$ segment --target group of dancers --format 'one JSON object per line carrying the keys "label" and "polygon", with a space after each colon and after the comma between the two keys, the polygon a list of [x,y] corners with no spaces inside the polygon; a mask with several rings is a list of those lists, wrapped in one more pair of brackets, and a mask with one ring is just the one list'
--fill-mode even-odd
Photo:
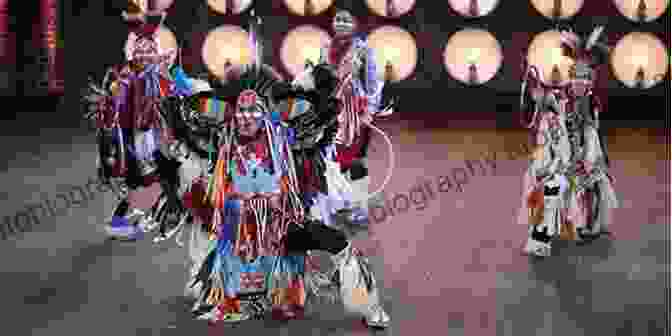
{"label": "group of dancers", "polygon": [[[281,320],[302,317],[307,299],[317,297],[339,298],[348,310],[361,315],[368,326],[386,328],[391,319],[382,307],[374,274],[366,258],[352,244],[342,229],[343,222],[366,227],[368,220],[369,181],[366,159],[371,132],[382,132],[372,124],[393,111],[397,102],[384,94],[385,82],[378,78],[375,58],[364,37],[358,36],[355,19],[348,11],[339,11],[333,19],[334,36],[316,64],[307,61],[305,71],[289,82],[270,66],[261,62],[260,41],[252,38],[253,60],[248,65],[228,65],[225,75],[196,78],[188,76],[178,61],[180,51],[161,49],[156,33],[166,13],[149,9],[123,15],[132,30],[125,52],[126,60],[108,70],[102,85],[91,84],[86,99],[89,117],[97,121],[99,177],[104,181],[121,185],[118,202],[106,226],[109,236],[120,239],[134,239],[144,232],[157,230],[156,243],[175,237],[177,244],[188,245],[190,268],[184,295],[194,298],[192,311],[198,319],[232,322],[264,317],[268,311]],[[592,90],[596,68],[610,48],[599,43],[600,27],[584,40],[570,30],[563,33],[563,45],[576,64],[568,84],[548,84],[535,66],[527,66],[521,101],[525,126],[532,130],[535,151],[524,180],[524,195],[520,220],[530,227],[524,253],[549,257],[553,239],[590,240],[606,232],[609,210],[617,206],[599,125],[600,104]],[[150,211],[131,208],[128,192],[159,182],[162,193]],[[311,261],[311,251],[324,251],[332,254],[333,270],[323,273]],[[255,37],[261,21],[253,15],[248,32]]]}
{"label": "group of dancers", "polygon": [[[307,61],[305,71],[291,81],[286,81],[271,67],[261,62],[260,41],[252,38],[253,61],[245,65],[229,64],[225,74],[205,79],[189,77],[178,63],[179,51],[161,49],[156,32],[166,13],[150,9],[122,15],[132,28],[124,62],[108,71],[101,86],[92,84],[86,98],[89,116],[98,121],[99,175],[103,181],[121,184],[119,202],[106,226],[109,236],[120,239],[134,239],[144,232],[158,230],[155,243],[175,237],[180,246],[186,233],[191,267],[185,293],[194,299],[193,312],[197,318],[212,321],[239,321],[266,316],[267,312],[280,319],[298,318],[303,314],[307,298],[340,298],[348,311],[359,314],[369,327],[386,328],[391,319],[382,307],[375,278],[368,260],[354,247],[342,229],[343,224],[367,228],[368,222],[367,201],[370,196],[366,154],[372,131],[381,131],[373,125],[375,119],[393,112],[395,104],[393,99],[383,99],[384,81],[378,79],[373,51],[356,32],[356,22],[348,11],[339,11],[333,19],[334,37],[324,48],[318,65]],[[131,208],[129,192],[155,183],[161,184],[161,195],[149,211]],[[323,251],[332,254],[333,269],[323,273],[311,261],[311,251]],[[261,20],[252,13],[249,32],[252,37],[257,35]]]}

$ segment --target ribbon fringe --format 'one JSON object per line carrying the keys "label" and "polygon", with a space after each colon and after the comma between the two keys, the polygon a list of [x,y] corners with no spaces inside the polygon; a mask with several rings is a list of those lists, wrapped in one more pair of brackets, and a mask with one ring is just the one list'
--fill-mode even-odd
{"label": "ribbon fringe", "polygon": [[339,292],[337,283],[333,277],[321,272],[308,272],[304,278],[304,285],[306,289],[307,301],[309,297],[319,300],[324,300],[327,302],[332,304],[338,302]]}

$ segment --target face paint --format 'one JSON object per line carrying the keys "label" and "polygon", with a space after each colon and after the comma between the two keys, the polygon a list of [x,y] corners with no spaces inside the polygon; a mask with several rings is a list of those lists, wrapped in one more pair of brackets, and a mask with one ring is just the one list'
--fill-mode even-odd
{"label": "face paint", "polygon": [[348,35],[353,33],[356,27],[354,19],[350,13],[346,11],[339,11],[335,16],[332,24],[334,31],[337,35]]}
{"label": "face paint", "polygon": [[238,99],[238,107],[235,116],[239,131],[240,134],[246,136],[254,136],[262,126],[262,122],[263,112],[259,110],[257,103],[258,95],[252,90],[245,90],[240,95]]}

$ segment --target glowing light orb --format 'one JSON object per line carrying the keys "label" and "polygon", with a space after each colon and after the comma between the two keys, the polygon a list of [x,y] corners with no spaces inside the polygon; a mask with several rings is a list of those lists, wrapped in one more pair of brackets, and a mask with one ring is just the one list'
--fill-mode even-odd
{"label": "glowing light orb", "polygon": [[487,31],[478,29],[464,29],[453,34],[447,42],[444,53],[444,63],[449,74],[454,78],[464,83],[475,84],[483,84],[491,80],[498,73],[503,61],[503,56],[501,46],[495,37]]}
{"label": "glowing light orb", "polygon": [[282,43],[280,53],[283,64],[285,68],[292,76],[296,76],[303,71],[307,60],[310,60],[314,65],[319,62],[321,47],[329,43],[330,37],[327,32],[315,26],[309,25],[305,25],[294,28],[286,35]]}
{"label": "glowing light orb", "polygon": [[285,4],[289,10],[291,12],[296,15],[305,16],[309,16],[320,15],[325,11],[333,4],[334,0],[285,0]]}
{"label": "glowing light orb", "polygon": [[558,13],[560,19],[567,19],[572,17],[576,15],[580,10],[583,6],[585,0],[531,0],[532,5],[539,13],[548,18],[554,18],[556,5],[557,3],[559,11]]}
{"label": "glowing light orb", "polygon": [[249,36],[247,32],[238,26],[230,25],[223,25],[209,32],[205,40],[202,50],[202,57],[205,64],[210,71],[215,75],[219,77],[224,77],[227,69],[227,60],[233,66],[239,66],[251,63],[252,57],[252,51],[249,42]]}
{"label": "glowing light orb", "polygon": [[[171,7],[174,1],[175,0],[155,0],[154,2],[155,10],[162,11],[166,10]],[[149,0],[131,0],[133,1],[129,1],[139,8],[142,13],[146,12],[147,10]]]}
{"label": "glowing light orb", "polygon": [[558,84],[565,84],[569,78],[570,69],[574,64],[574,60],[563,55],[563,50],[561,46],[561,36],[559,31],[555,30],[549,30],[536,35],[528,48],[527,59],[528,64],[532,65],[537,67],[540,73],[542,82],[549,84],[551,83],[553,69],[556,65],[560,75]]}
{"label": "glowing light orb", "polygon": [[[214,11],[221,14],[239,14],[243,12],[249,8],[252,4],[253,0],[207,0],[209,7]],[[227,2],[230,2],[233,6],[233,8],[227,8]]]}
{"label": "glowing light orb", "polygon": [[386,17],[397,17],[402,16],[408,13],[415,5],[415,0],[367,0],[366,3],[370,10],[375,14],[379,16]]}
{"label": "glowing light orb", "polygon": [[621,14],[632,21],[638,21],[642,20],[645,22],[650,22],[655,20],[662,16],[668,8],[671,0],[614,0],[614,3]]}
{"label": "glowing light orb", "polygon": [[[417,64],[418,51],[414,37],[406,31],[400,28],[393,26],[383,26],[372,31],[368,37],[369,46],[374,49],[378,75],[380,79],[388,79],[394,82],[403,80],[409,77],[414,71]],[[388,66],[391,66],[391,70]]]}
{"label": "glowing light orb", "polygon": [[[636,87],[641,84],[644,89],[653,87],[663,80],[669,69],[669,56],[668,51],[665,46],[655,35],[648,33],[636,32],[632,32],[623,37],[617,44],[613,50],[611,56],[611,64],[614,76],[626,86],[632,88]],[[638,72],[641,72],[642,78],[638,80]]]}
{"label": "glowing light orb", "polygon": [[476,6],[474,7],[471,0],[448,0],[449,4],[452,9],[457,12],[461,15],[467,17],[480,17],[489,15],[497,6],[499,4],[499,0],[476,0]]}

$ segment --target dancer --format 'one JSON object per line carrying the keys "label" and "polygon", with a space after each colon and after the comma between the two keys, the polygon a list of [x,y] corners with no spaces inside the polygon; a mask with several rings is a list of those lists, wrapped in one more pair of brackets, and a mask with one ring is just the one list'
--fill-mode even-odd
{"label": "dancer", "polygon": [[[346,308],[364,315],[367,325],[375,327],[386,327],[391,320],[380,304],[374,277],[364,257],[346,241],[347,237],[330,217],[339,210],[349,210],[353,215],[346,222],[368,224],[367,201],[384,188],[392,173],[392,164],[387,177],[379,190],[371,194],[368,190],[369,185],[365,159],[372,129],[383,135],[390,149],[390,161],[395,161],[389,137],[372,124],[374,118],[392,114],[395,104],[394,99],[383,109],[381,105],[384,83],[376,78],[376,66],[373,51],[361,37],[355,37],[356,25],[354,18],[346,11],[338,11],[333,22],[335,37],[331,44],[322,50],[319,64],[315,66],[308,63],[304,72],[293,81],[293,87],[299,91],[317,88],[320,98],[311,100],[315,111],[321,116],[317,120],[324,120],[323,125],[329,125],[325,130],[324,138],[316,144],[326,154],[319,160],[298,160],[297,167],[305,167],[305,162],[322,162],[324,166],[324,174],[323,188],[303,189],[302,193],[310,208],[312,218],[317,219],[304,235],[307,239],[312,237],[312,249],[328,251],[333,254],[332,259],[340,276],[336,281]],[[362,280],[370,285],[360,295],[368,298],[363,305],[357,303],[355,292],[362,290],[357,284]],[[298,133],[319,134],[304,131],[310,129],[315,130],[320,128],[302,126],[306,123],[293,124]],[[330,282],[320,281],[314,276],[309,278],[312,289]],[[311,119],[310,112],[293,120]],[[335,114],[336,120],[331,121],[328,116]],[[299,181],[311,180],[300,175]],[[344,242],[348,244],[342,249],[338,249]],[[293,116],[289,114],[290,122]]]}
{"label": "dancer", "polygon": [[539,256],[550,256],[552,240],[560,234],[562,223],[563,210],[566,206],[566,194],[568,187],[568,182],[564,174],[564,170],[569,164],[571,157],[571,151],[565,121],[566,113],[565,109],[567,97],[558,85],[553,86],[544,83],[540,73],[534,65],[529,65],[527,69],[521,92],[521,108],[523,112],[531,111],[531,118],[523,121],[525,127],[531,129],[533,154],[530,159],[530,163],[523,180],[523,198],[519,218],[519,223],[528,226],[528,237],[523,249],[523,253]]}
{"label": "dancer", "polygon": [[[152,241],[159,243],[175,236],[178,245],[183,246],[181,239],[185,223],[192,221],[194,215],[200,214],[203,210],[193,204],[190,190],[201,186],[212,172],[216,158],[214,146],[217,142],[217,124],[195,122],[190,124],[185,121],[190,117],[183,113],[188,113],[184,107],[188,99],[193,99],[193,96],[187,97],[178,96],[173,99],[166,100],[162,105],[162,112],[172,137],[160,146],[162,154],[159,164],[162,192],[160,196],[152,207],[142,226],[143,232],[150,232],[159,227],[159,233]],[[195,93],[199,93],[202,89],[189,87]],[[200,209],[195,214],[192,210],[196,208]]]}
{"label": "dancer", "polygon": [[600,26],[594,29],[590,35],[583,37],[568,31],[562,33],[562,40],[567,56],[571,57],[575,63],[570,74],[568,110],[566,121],[572,155],[570,165],[566,173],[573,187],[569,195],[569,209],[567,221],[571,232],[576,232],[577,239],[585,241],[594,239],[605,233],[609,233],[608,228],[612,209],[618,207],[618,203],[613,186],[613,177],[608,173],[609,161],[599,123],[599,116],[602,110],[599,98],[594,93],[594,82],[596,78],[596,67],[608,63],[610,47],[602,41],[604,28]]}
{"label": "dancer", "polygon": [[[217,164],[208,197],[215,209],[210,234],[216,243],[211,244],[202,265],[191,281],[198,297],[194,310],[200,318],[215,321],[238,321],[260,316],[270,308],[279,318],[295,318],[301,316],[308,292],[318,295],[329,295],[329,289],[338,291],[347,308],[362,315],[367,325],[374,327],[386,327],[391,320],[380,305],[376,282],[367,261],[349,242],[343,233],[325,225],[310,214],[309,206],[315,202],[315,194],[307,185],[326,194],[330,193],[325,160],[330,154],[337,129],[338,104],[331,96],[339,82],[323,67],[318,65],[316,87],[311,89],[285,84],[273,70],[258,63],[258,53],[254,65],[231,72],[215,91],[235,93],[236,101],[235,117],[222,132]],[[313,250],[332,252],[338,276],[327,276],[306,267],[307,253]],[[309,108],[300,111],[292,108],[278,111],[278,102],[292,97]],[[314,158],[313,165],[307,165],[308,157]]]}
{"label": "dancer", "polygon": [[175,50],[162,50],[158,43],[157,30],[166,13],[154,13],[150,11],[148,15],[142,14],[124,14],[133,30],[130,35],[125,51],[126,61],[108,71],[103,82],[102,86],[90,85],[90,93],[85,98],[92,111],[87,116],[96,118],[98,122],[99,172],[102,181],[109,183],[119,184],[118,203],[111,218],[106,225],[106,231],[111,238],[126,239],[136,239],[140,231],[137,224],[146,215],[142,210],[130,208],[127,192],[148,186],[160,180],[160,171],[159,166],[163,158],[159,150],[162,133],[165,129],[160,112],[160,102],[162,98],[173,94],[174,84],[167,70],[175,55]]}
{"label": "dancer", "polygon": [[[532,113],[530,119],[524,121],[525,126],[533,130],[534,154],[524,182],[524,196],[519,222],[529,225],[528,239],[523,250],[527,254],[548,257],[551,253],[551,241],[556,238],[581,242],[593,239],[606,232],[609,210],[618,206],[612,184],[612,179],[607,173],[608,161],[599,132],[599,102],[593,94],[594,67],[604,62],[610,49],[599,40],[603,27],[597,27],[586,40],[569,31],[562,31],[562,43],[567,55],[575,61],[568,85],[554,84],[544,84],[536,67],[531,66],[527,68],[521,94],[521,109]],[[531,100],[533,104],[525,104]]]}
{"label": "dancer", "polygon": [[[159,227],[158,235],[152,240],[157,244],[181,233],[185,223],[190,220],[192,215],[184,204],[184,198],[197,176],[203,178],[213,170],[216,157],[214,147],[217,141],[217,120],[204,123],[199,122],[189,125],[185,121],[193,116],[185,113],[193,113],[193,109],[185,110],[185,105],[189,104],[200,103],[199,99],[211,96],[212,90],[207,82],[200,79],[187,77],[179,61],[171,69],[171,75],[173,79],[172,95],[161,100],[161,111],[166,130],[166,136],[160,146],[161,155],[157,155],[160,181],[162,192],[150,210],[141,223],[141,227],[144,232],[149,232]],[[181,235],[177,235],[177,243],[182,246]],[[208,115],[202,112],[200,120],[205,120]],[[214,119],[224,116],[215,114]]]}
{"label": "dancer", "polygon": [[374,51],[367,44],[366,40],[357,34],[357,22],[350,12],[340,9],[333,18],[332,27],[334,35],[330,43],[322,48],[321,63],[327,63],[334,67],[341,85],[337,90],[336,97],[341,101],[341,106],[338,119],[339,127],[336,140],[338,144],[336,160],[348,178],[353,189],[358,205],[352,215],[352,222],[368,223],[368,199],[370,182],[366,159],[371,137],[372,128],[366,126],[376,118],[390,115],[398,102],[390,98],[388,103],[383,101],[385,83],[377,77],[377,70],[381,65],[375,63]]}
{"label": "dancer", "polygon": [[[214,218],[222,217],[217,229],[217,245],[212,247],[199,273],[195,277],[195,283],[201,283],[199,307],[210,311],[201,317],[213,320],[237,321],[262,314],[264,310],[271,308],[282,318],[300,317],[305,300],[305,285],[327,280],[311,274],[305,268],[306,251],[324,250],[334,254],[340,277],[337,282],[345,302],[364,316],[368,325],[376,327],[386,327],[390,320],[379,305],[376,286],[368,264],[352,247],[343,233],[328,227],[308,215],[302,198],[306,197],[299,188],[300,184],[293,158],[295,152],[289,147],[294,141],[291,133],[300,134],[302,130],[290,131],[275,120],[268,106],[270,94],[246,90],[239,95],[236,117],[226,132],[225,140],[220,148],[218,166],[215,176],[214,197],[216,202],[224,202],[215,209]],[[359,296],[368,296],[367,302],[356,302]],[[324,116],[313,115],[319,119],[330,120]],[[244,75],[256,73],[251,68]],[[336,110],[332,109],[332,120],[336,115]]]}

